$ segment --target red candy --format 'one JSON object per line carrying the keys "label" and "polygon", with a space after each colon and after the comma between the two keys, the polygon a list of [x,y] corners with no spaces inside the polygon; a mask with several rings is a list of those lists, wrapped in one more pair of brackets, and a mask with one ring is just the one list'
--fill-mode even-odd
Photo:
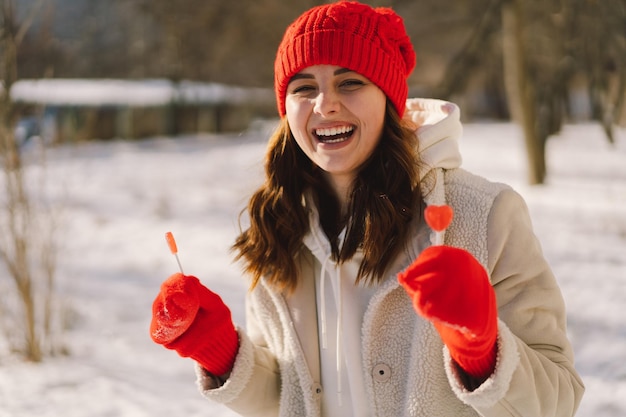
{"label": "red candy", "polygon": [[440,232],[444,230],[448,227],[452,220],[453,216],[453,210],[450,206],[446,205],[437,206],[435,205],[431,205],[425,208],[424,214],[425,218],[428,225],[435,231]]}
{"label": "red candy", "polygon": [[177,252],[177,247],[176,242],[172,233],[171,232],[167,232],[165,236],[167,242],[170,250],[172,254],[176,254]]}

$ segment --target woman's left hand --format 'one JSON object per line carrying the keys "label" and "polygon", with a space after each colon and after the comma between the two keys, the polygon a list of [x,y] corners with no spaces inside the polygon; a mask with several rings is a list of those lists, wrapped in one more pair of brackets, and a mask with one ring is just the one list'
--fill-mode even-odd
{"label": "woman's left hand", "polygon": [[466,250],[448,246],[431,246],[423,251],[417,259],[404,271],[398,275],[399,281],[411,298],[416,312],[432,322],[449,350],[451,356],[462,369],[471,377],[482,380],[486,379],[494,370],[496,361],[497,311],[495,292],[489,280],[487,273],[480,263]]}

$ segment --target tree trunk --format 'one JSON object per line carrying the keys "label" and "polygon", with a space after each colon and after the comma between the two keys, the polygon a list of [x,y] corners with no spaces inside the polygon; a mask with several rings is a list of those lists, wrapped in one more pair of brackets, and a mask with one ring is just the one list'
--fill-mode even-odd
{"label": "tree trunk", "polygon": [[514,0],[504,4],[502,8],[504,76],[508,104],[514,120],[521,125],[525,141],[528,161],[528,180],[530,184],[543,184],[546,174],[545,151],[545,138],[541,136],[537,128],[539,122],[537,113],[535,83],[530,72],[526,44],[524,10],[523,1]]}

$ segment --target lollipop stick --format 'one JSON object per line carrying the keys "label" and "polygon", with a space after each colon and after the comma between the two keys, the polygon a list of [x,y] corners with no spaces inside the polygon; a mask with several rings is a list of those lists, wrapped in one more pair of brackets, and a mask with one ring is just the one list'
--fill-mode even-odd
{"label": "lollipop stick", "polygon": [[443,245],[444,241],[443,240],[443,235],[442,231],[436,231],[435,234],[434,245],[438,245],[437,246]]}
{"label": "lollipop stick", "polygon": [[171,232],[167,232],[165,236],[167,242],[170,250],[171,252],[175,257],[179,267],[181,274],[185,275],[184,274],[182,266],[177,253],[178,252],[176,242],[172,233]]}

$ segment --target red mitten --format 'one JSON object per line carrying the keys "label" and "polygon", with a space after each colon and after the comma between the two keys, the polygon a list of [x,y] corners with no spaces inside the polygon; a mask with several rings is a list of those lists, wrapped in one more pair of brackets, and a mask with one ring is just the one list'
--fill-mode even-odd
{"label": "red mitten", "polygon": [[238,348],[238,336],[231,319],[231,312],[219,296],[203,286],[197,278],[176,273],[163,282],[159,293],[154,301],[152,310],[153,314],[150,329],[150,333],[153,341],[167,348],[175,350],[183,357],[189,357],[197,361],[202,367],[215,376],[221,376],[232,370]]}
{"label": "red mitten", "polygon": [[416,312],[433,323],[454,360],[467,374],[477,379],[485,379],[494,371],[496,360],[497,317],[497,307],[495,293],[485,270],[470,253],[462,249],[446,246],[431,246],[422,252],[418,258],[404,271],[398,275],[399,281],[412,299]]}

